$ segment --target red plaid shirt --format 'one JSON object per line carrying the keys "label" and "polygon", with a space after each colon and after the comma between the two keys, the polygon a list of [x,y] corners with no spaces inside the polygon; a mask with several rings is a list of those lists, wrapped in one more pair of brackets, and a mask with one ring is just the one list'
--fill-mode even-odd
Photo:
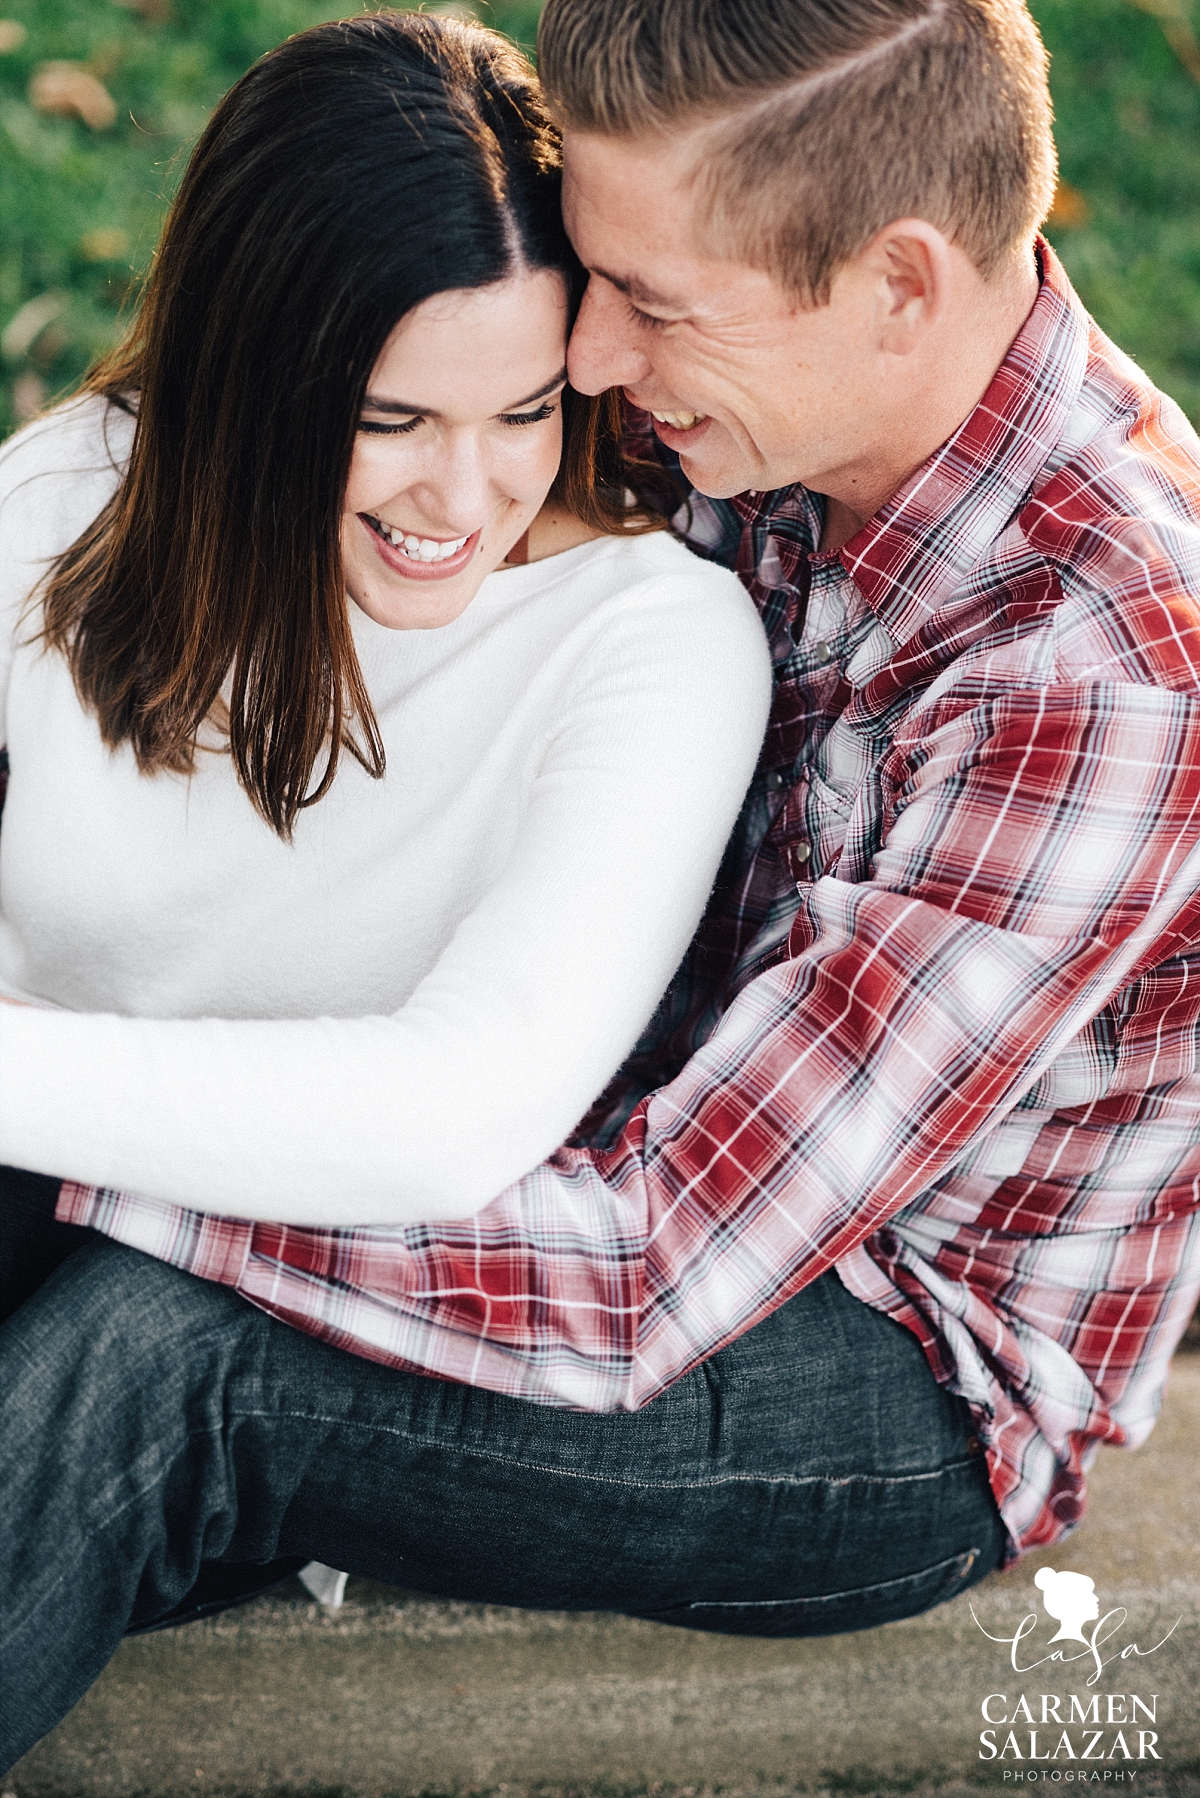
{"label": "red plaid shirt", "polygon": [[1086,1465],[1099,1443],[1136,1444],[1152,1427],[1171,1356],[1200,1288],[1200,446],[1184,419],[1090,323],[1046,248],[1041,296],[983,400],[954,436],[839,553],[818,555],[819,504],[801,488],[693,506],[691,537],[714,556],[729,551],[762,609],[776,664],[776,703],[761,766],[693,953],[624,1076],[608,1134],[561,1150],[465,1223],[322,1231],[201,1216],[125,1195],[66,1188],[58,1212],[225,1284],[276,1316],[361,1356],[539,1401],[592,1409],[637,1407],[832,1266],[852,1293],[915,1331],[938,1378],[970,1402],[1014,1549],[1053,1542],[1082,1516]]}

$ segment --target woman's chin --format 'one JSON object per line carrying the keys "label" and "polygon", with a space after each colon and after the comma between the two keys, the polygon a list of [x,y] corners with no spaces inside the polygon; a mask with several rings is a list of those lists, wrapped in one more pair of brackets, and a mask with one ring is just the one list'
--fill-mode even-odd
{"label": "woman's chin", "polygon": [[415,578],[382,570],[379,565],[346,569],[348,594],[360,610],[377,623],[391,630],[436,629],[454,622],[467,608],[476,596],[488,571],[480,566],[476,564],[456,574],[432,580]]}

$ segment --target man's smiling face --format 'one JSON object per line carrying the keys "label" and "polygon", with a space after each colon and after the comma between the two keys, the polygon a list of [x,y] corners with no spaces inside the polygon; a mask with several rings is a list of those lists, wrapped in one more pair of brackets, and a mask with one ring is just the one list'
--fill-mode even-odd
{"label": "man's smiling face", "polygon": [[633,403],[654,413],[661,440],[680,454],[685,476],[704,493],[720,498],[750,489],[768,490],[799,480],[828,492],[825,478],[849,477],[860,454],[871,389],[880,372],[869,349],[879,299],[871,284],[838,274],[830,304],[802,309],[767,272],[706,252],[688,181],[695,147],[687,135],[632,140],[567,131],[565,150],[564,211],[570,235],[591,277],[570,344],[569,369],[574,387],[588,393],[620,385]]}

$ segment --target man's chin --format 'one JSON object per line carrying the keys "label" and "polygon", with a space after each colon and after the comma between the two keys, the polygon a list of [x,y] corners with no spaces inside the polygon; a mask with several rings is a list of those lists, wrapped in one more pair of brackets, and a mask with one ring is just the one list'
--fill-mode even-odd
{"label": "man's chin", "polygon": [[752,476],[747,472],[712,466],[705,467],[703,458],[680,454],[680,469],[685,478],[694,489],[706,497],[716,500],[724,500],[752,490]]}

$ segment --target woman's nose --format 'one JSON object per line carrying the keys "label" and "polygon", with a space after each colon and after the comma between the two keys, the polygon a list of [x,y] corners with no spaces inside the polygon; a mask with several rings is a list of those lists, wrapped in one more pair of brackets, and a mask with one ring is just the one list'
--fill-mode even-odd
{"label": "woman's nose", "polygon": [[431,521],[437,521],[448,529],[474,530],[483,522],[489,510],[490,480],[486,457],[476,435],[469,431],[448,431],[442,439],[435,454],[426,461],[422,480],[415,485],[415,494]]}
{"label": "woman's nose", "polygon": [[572,386],[581,393],[596,394],[613,387],[633,385],[651,373],[651,364],[641,344],[639,331],[627,301],[611,284],[592,277],[584,294],[568,346],[568,373]]}

